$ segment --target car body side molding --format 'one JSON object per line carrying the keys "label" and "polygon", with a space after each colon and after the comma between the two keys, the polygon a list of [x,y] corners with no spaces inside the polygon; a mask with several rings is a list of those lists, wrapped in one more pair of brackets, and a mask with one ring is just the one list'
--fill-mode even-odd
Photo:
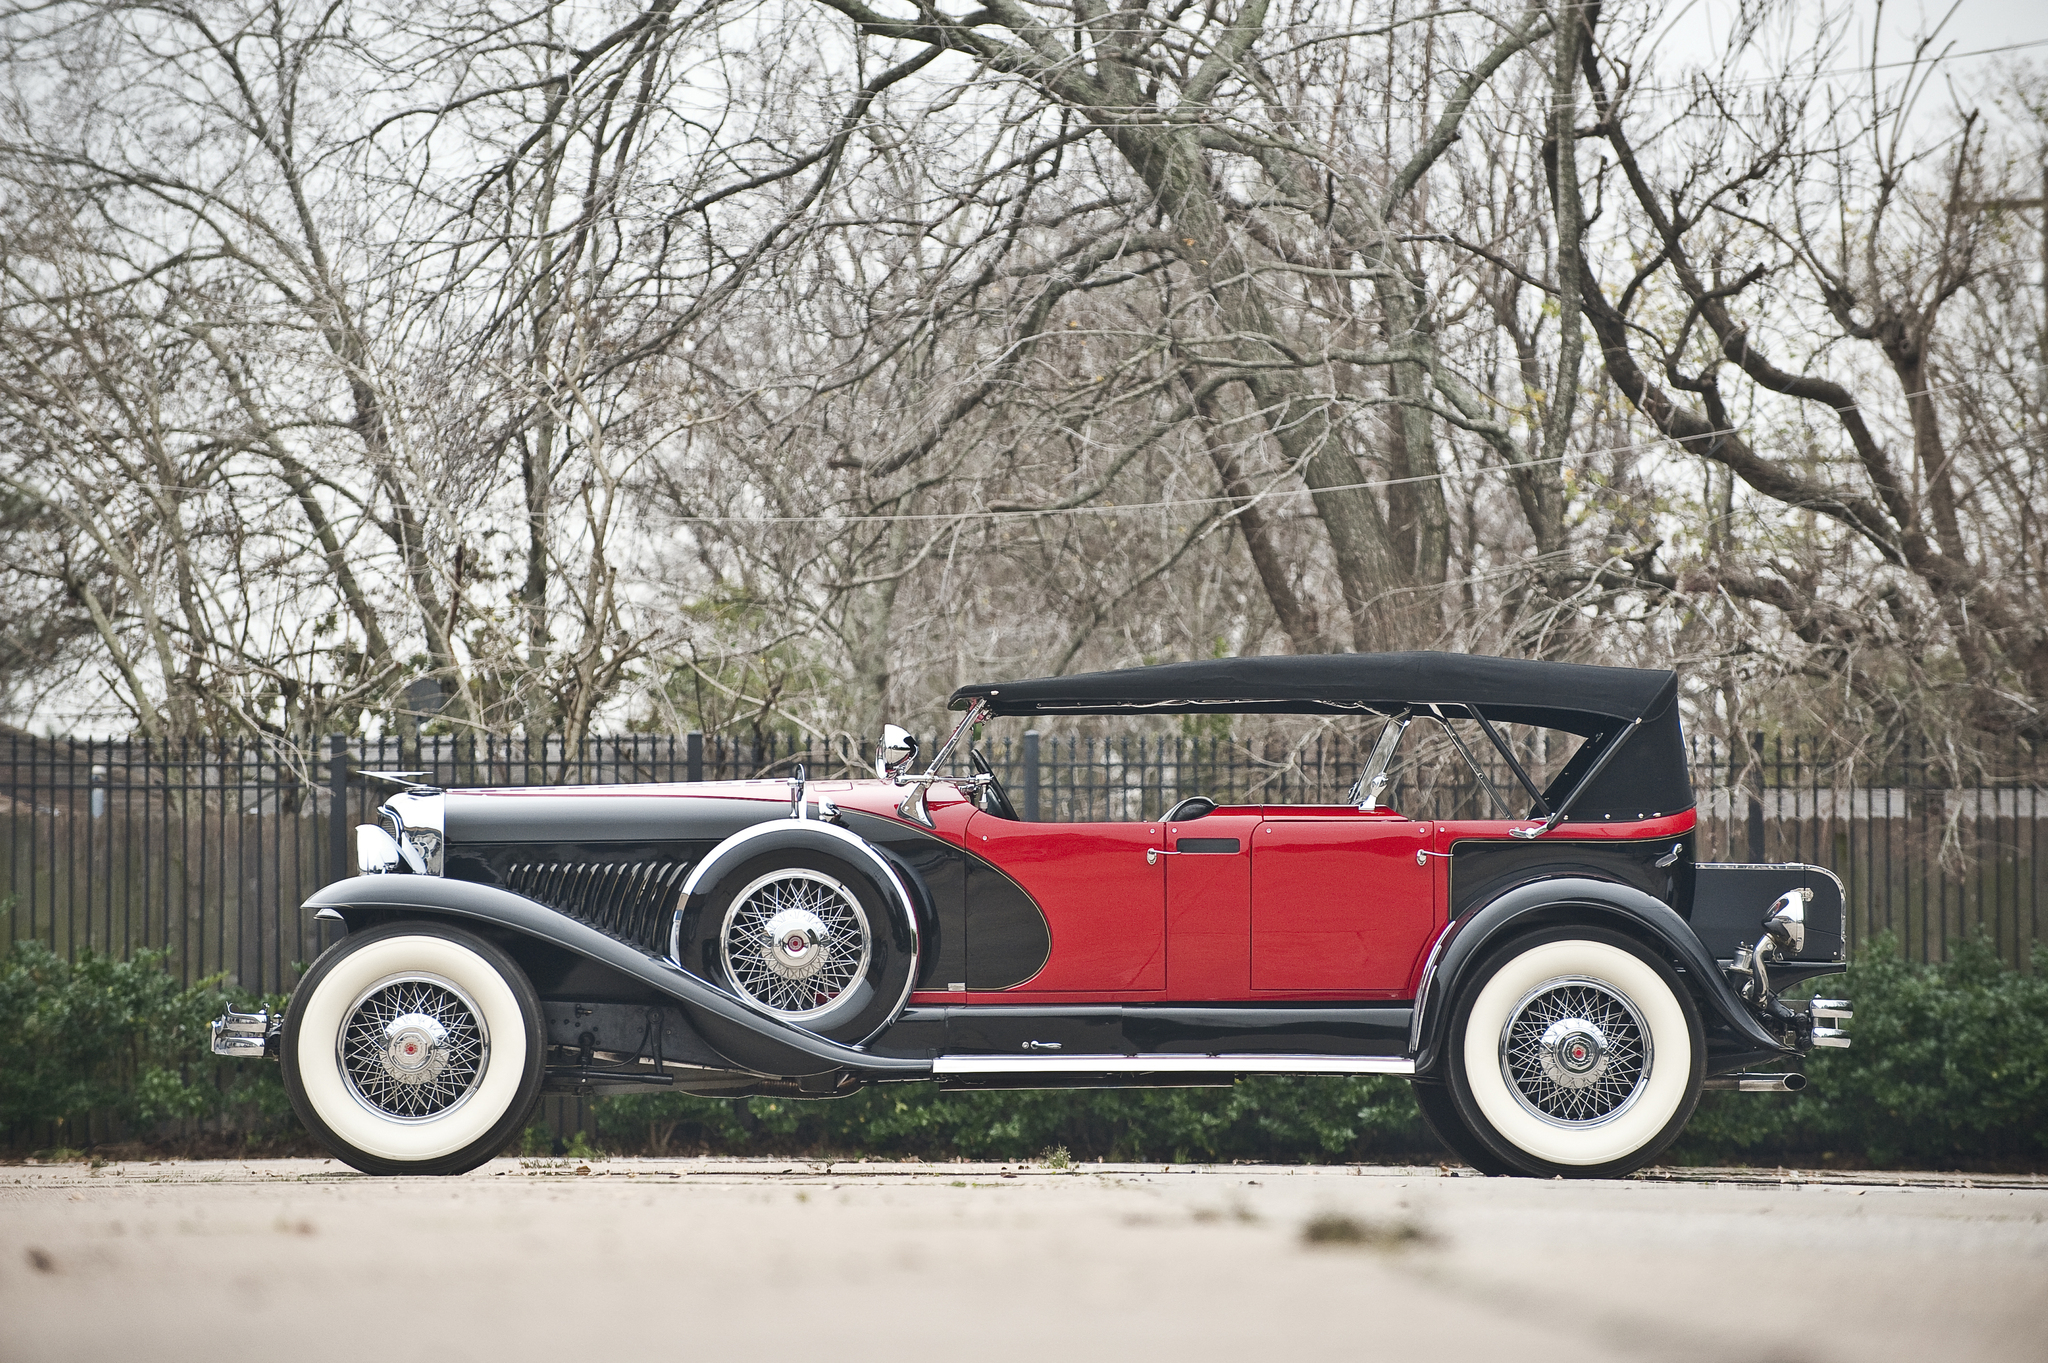
{"label": "car body side molding", "polygon": [[795,1078],[842,1073],[870,1082],[924,1079],[931,1074],[930,1060],[874,1055],[766,1017],[710,983],[670,962],[524,897],[493,886],[420,875],[378,874],[349,878],[324,887],[305,901],[307,910],[335,909],[343,914],[453,918],[490,924],[549,943],[614,971],[676,1001],[704,1040],[737,1068],[770,1077]]}
{"label": "car body side molding", "polygon": [[1527,882],[1510,889],[1450,924],[1434,947],[1416,1003],[1414,1059],[1416,1075],[1427,1076],[1436,1072],[1456,999],[1466,976],[1488,949],[1514,932],[1552,922],[1606,923],[1637,936],[1650,936],[1695,981],[1708,1022],[1731,1029],[1748,1047],[1777,1053],[1788,1049],[1755,1018],[1727,982],[1717,964],[1683,918],[1665,903],[1634,887],[1583,877],[1561,876]]}

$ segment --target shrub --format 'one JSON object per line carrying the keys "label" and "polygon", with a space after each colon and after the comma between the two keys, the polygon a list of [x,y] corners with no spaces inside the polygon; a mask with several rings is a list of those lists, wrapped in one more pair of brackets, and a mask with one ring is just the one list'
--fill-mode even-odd
{"label": "shrub", "polygon": [[271,1122],[289,1112],[276,1066],[220,1060],[209,1051],[208,1023],[226,1007],[255,1005],[222,989],[218,977],[184,988],[164,969],[167,952],[143,950],[125,962],[87,950],[71,963],[37,941],[16,941],[0,966],[0,1130],[14,1139],[35,1139],[37,1128],[56,1127],[60,1146],[82,1143],[91,1129],[135,1134],[177,1119],[214,1118],[233,1111]]}
{"label": "shrub", "polygon": [[1796,1095],[1708,1094],[1675,1154],[1690,1162],[1737,1162],[1823,1155],[1882,1165],[2038,1164],[2048,1153],[2048,950],[2036,946],[2031,974],[2006,967],[1991,940],[1980,936],[1953,942],[1945,962],[1908,964],[1889,936],[1873,940],[1847,975],[1819,981],[1821,992],[1849,997],[1855,1006],[1851,1049],[1817,1051],[1806,1065],[1811,1087]]}

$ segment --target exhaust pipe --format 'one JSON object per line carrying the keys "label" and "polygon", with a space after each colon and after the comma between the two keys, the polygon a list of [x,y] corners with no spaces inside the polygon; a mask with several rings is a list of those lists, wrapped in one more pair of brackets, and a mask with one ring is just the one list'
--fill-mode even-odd
{"label": "exhaust pipe", "polygon": [[1807,1078],[1802,1072],[1775,1074],[1743,1073],[1709,1077],[1703,1081],[1703,1088],[1707,1090],[1750,1092],[1798,1092],[1807,1087]]}

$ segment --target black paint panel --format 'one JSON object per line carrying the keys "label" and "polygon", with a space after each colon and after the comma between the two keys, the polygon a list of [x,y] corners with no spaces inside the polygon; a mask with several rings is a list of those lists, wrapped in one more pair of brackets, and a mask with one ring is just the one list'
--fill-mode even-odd
{"label": "black paint panel", "polygon": [[642,786],[632,793],[566,794],[447,792],[444,805],[445,835],[449,844],[481,843],[560,844],[702,841],[715,843],[753,824],[789,815],[786,803],[695,795],[661,795],[646,793],[660,787]]}
{"label": "black paint panel", "polygon": [[[1578,876],[1610,881],[1641,890],[1674,909],[1682,918],[1690,915],[1694,891],[1694,835],[1689,832],[1681,837],[1623,841],[1609,840],[1570,841],[1551,839],[1529,842],[1462,839],[1452,844],[1449,918],[1455,920],[1488,903],[1515,886],[1544,878]],[[1660,869],[1653,864],[1670,853],[1676,843],[1681,853],[1672,866]]]}
{"label": "black paint panel", "polygon": [[[1712,955],[1721,960],[1732,960],[1738,947],[1753,946],[1762,934],[1762,922],[1768,906],[1786,890],[1804,887],[1814,892],[1806,908],[1806,948],[1788,960],[1834,962],[1844,960],[1843,907],[1840,885],[1832,875],[1813,867],[1798,864],[1750,865],[1709,863],[1700,866],[1691,924]],[[1771,967],[1774,988],[1791,981],[1792,976]]]}
{"label": "black paint panel", "polygon": [[1023,984],[1039,972],[1049,959],[1051,944],[1049,924],[1035,902],[1014,880],[987,863],[970,859],[966,872],[966,892],[968,939],[966,985],[970,991],[997,991]]}

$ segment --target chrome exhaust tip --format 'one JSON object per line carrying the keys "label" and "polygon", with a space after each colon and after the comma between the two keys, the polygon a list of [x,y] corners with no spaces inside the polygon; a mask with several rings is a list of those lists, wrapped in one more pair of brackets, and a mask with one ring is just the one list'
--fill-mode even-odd
{"label": "chrome exhaust tip", "polygon": [[1707,1090],[1750,1092],[1800,1092],[1807,1086],[1807,1077],[1801,1072],[1773,1074],[1742,1073],[1708,1077],[1703,1082],[1703,1088]]}

